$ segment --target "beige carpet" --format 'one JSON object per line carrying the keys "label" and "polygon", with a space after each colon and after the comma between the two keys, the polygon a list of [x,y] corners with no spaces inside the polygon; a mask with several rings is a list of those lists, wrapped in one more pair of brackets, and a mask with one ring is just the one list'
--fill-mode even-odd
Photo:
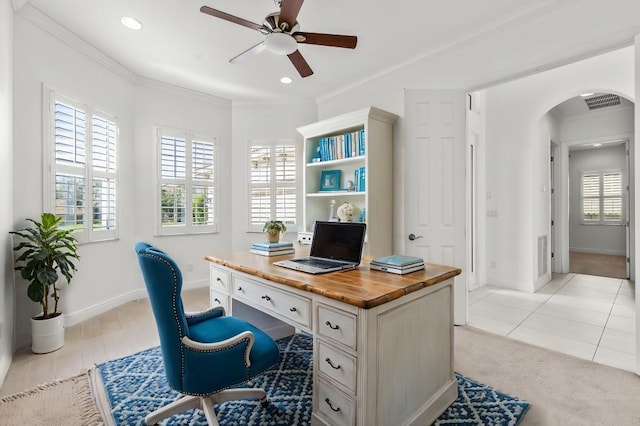
{"label": "beige carpet", "polygon": [[23,392],[0,399],[0,425],[61,425],[68,426],[103,425],[102,417],[98,412],[92,396],[88,373],[84,373],[74,377],[45,384]]}
{"label": "beige carpet", "polygon": [[455,370],[459,373],[506,393],[527,400],[531,405],[520,426],[538,425],[591,425],[640,426],[640,377],[630,372],[613,368],[491,334],[468,326],[455,328]]}
{"label": "beige carpet", "polygon": [[[640,426],[640,377],[630,372],[609,367],[498,336],[470,327],[455,327],[455,370],[472,379],[514,396],[527,400],[531,405],[520,425],[563,426],[573,425],[588,426]],[[0,399],[0,425],[103,425],[102,413],[108,425],[112,423],[104,389],[97,374],[86,373],[72,378],[40,386],[29,391]],[[95,391],[92,397],[91,388]]]}

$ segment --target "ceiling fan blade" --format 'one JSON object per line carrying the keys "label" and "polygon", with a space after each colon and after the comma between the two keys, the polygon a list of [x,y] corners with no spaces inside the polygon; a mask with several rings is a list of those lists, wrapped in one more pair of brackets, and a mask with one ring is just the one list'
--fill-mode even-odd
{"label": "ceiling fan blade", "polygon": [[296,22],[298,15],[304,0],[282,0],[282,3],[279,16],[279,23],[286,22],[288,25],[289,32],[293,27]]}
{"label": "ceiling fan blade", "polygon": [[312,70],[300,52],[298,50],[288,55],[287,55],[292,63],[299,73],[302,78],[307,77],[313,74]]}
{"label": "ceiling fan blade", "polygon": [[297,32],[292,35],[298,43],[310,44],[345,48],[354,49],[357,44],[357,37],[353,36],[329,34],[302,32]]}
{"label": "ceiling fan blade", "polygon": [[201,12],[224,20],[244,26],[249,28],[254,29],[259,31],[262,25],[257,24],[239,17],[211,8],[207,6],[202,6],[200,9]]}
{"label": "ceiling fan blade", "polygon": [[248,59],[260,53],[266,49],[264,42],[260,42],[231,59],[229,62],[235,64],[244,62]]}

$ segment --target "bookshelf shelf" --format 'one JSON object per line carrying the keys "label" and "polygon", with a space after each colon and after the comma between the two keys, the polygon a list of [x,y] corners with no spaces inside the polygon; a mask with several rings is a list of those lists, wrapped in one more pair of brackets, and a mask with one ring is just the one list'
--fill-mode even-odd
{"label": "bookshelf shelf", "polygon": [[[367,224],[367,237],[364,252],[364,256],[384,256],[392,253],[392,240],[389,230],[392,223],[392,161],[393,125],[398,116],[371,106],[363,109],[301,127],[297,129],[304,136],[304,149],[303,154],[306,165],[303,171],[303,221],[300,232],[311,233],[316,220],[329,220],[330,204],[335,199],[335,208],[346,202],[353,203],[364,211],[364,219]],[[332,191],[320,191],[322,171],[339,170],[340,180],[338,187],[346,190]],[[354,191],[346,191],[349,181],[353,182]],[[326,161],[313,161],[321,156]]]}
{"label": "bookshelf shelf", "polygon": [[316,162],[309,162],[305,165],[309,168],[324,168],[352,163],[356,163],[365,161],[365,156],[358,156],[354,157],[332,160]]}
{"label": "bookshelf shelf", "polygon": [[321,192],[306,193],[306,197],[312,197],[310,198],[319,197],[329,198],[348,197],[365,196],[367,192],[359,191],[325,191]]}

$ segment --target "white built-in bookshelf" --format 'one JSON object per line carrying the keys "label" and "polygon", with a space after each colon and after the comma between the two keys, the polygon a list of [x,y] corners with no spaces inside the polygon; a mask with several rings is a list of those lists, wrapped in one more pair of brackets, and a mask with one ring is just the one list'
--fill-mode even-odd
{"label": "white built-in bookshelf", "polygon": [[[357,206],[363,213],[359,219],[367,223],[367,238],[363,255],[373,257],[389,255],[392,249],[392,159],[393,125],[398,116],[371,106],[363,109],[301,127],[297,129],[304,136],[303,211],[303,222],[301,227],[302,239],[307,239],[313,230],[313,223],[318,220],[329,220],[332,200],[335,200],[334,212],[343,202],[349,202]],[[353,187],[348,187],[348,181],[353,181]],[[339,174],[338,181],[332,180]]]}

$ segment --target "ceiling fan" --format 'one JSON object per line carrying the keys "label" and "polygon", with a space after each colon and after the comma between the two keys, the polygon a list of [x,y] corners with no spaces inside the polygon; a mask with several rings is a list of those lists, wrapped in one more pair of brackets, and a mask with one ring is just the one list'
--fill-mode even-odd
{"label": "ceiling fan", "polygon": [[280,55],[286,54],[303,79],[314,73],[298,49],[298,43],[355,49],[358,37],[353,36],[303,32],[299,31],[300,26],[296,19],[304,0],[274,0],[280,11],[267,15],[262,25],[257,24],[252,22],[206,6],[200,8],[201,12],[221,19],[259,31],[266,36],[265,40],[253,46],[230,60],[231,63],[239,63],[252,56],[265,50]]}

